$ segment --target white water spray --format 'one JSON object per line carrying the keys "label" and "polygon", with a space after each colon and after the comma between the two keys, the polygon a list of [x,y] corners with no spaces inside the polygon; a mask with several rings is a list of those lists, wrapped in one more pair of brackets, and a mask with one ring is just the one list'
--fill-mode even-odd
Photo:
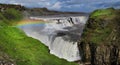
{"label": "white water spray", "polygon": [[78,47],[77,44],[78,40],[80,40],[80,37],[83,30],[85,24],[88,18],[88,16],[75,16],[73,17],[52,17],[46,18],[32,17],[29,18],[33,19],[41,19],[47,22],[49,22],[48,24],[44,24],[44,26],[42,26],[42,27],[38,25],[38,26],[23,26],[21,29],[29,36],[39,40],[43,43],[49,47],[50,51],[50,53],[55,55],[59,57],[59,58],[63,58],[69,61],[76,61],[81,59],[79,53]]}

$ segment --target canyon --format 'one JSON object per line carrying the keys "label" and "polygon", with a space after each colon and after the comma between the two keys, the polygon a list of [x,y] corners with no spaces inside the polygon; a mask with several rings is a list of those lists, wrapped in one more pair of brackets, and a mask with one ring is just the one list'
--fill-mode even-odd
{"label": "canyon", "polygon": [[78,46],[78,42],[80,39],[81,35],[83,31],[83,29],[88,18],[88,15],[83,15],[81,16],[77,16],[61,17],[42,17],[44,18],[40,17],[29,17],[29,19],[36,20],[41,20],[45,22],[46,23],[38,24],[40,23],[34,24],[30,24],[28,23],[27,25],[19,26],[19,28],[23,30],[27,35],[31,37],[39,40],[47,46],[48,46],[49,49],[51,54],[53,54],[59,57],[59,58],[63,58],[69,61],[77,61],[81,59],[80,55],[79,54]]}

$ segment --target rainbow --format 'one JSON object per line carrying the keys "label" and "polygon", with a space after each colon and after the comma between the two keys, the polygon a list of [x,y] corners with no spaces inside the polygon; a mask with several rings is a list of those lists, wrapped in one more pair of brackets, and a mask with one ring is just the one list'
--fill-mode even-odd
{"label": "rainbow", "polygon": [[29,19],[25,19],[27,20],[22,20],[18,22],[16,26],[19,27],[27,26],[36,25],[42,26],[47,23],[49,23],[44,21],[45,20],[39,20]]}

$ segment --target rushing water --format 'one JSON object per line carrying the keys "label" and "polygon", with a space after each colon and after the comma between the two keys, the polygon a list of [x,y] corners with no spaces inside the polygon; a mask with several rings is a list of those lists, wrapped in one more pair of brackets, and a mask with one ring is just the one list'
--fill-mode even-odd
{"label": "rushing water", "polygon": [[32,19],[41,19],[47,22],[48,22],[50,23],[41,24],[43,25],[38,24],[34,25],[36,24],[32,25],[33,24],[29,25],[25,25],[21,27],[20,28],[29,36],[39,40],[47,46],[49,47],[50,51],[50,53],[55,55],[59,57],[59,58],[63,58],[69,61],[76,61],[81,59],[79,53],[78,47],[77,44],[78,40],[80,40],[80,37],[83,30],[85,24],[88,18],[88,16],[73,16],[71,17],[53,17],[43,18],[29,17]]}

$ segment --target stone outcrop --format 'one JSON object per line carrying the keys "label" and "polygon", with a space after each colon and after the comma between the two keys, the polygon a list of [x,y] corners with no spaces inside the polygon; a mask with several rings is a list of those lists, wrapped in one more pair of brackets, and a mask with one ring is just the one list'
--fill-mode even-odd
{"label": "stone outcrop", "polygon": [[0,65],[16,65],[15,61],[12,59],[6,54],[2,52],[0,52]]}

